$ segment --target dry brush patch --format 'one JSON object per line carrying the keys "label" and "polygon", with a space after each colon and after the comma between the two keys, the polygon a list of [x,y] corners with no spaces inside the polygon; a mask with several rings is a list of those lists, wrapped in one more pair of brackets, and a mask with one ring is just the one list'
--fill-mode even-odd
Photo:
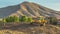
{"label": "dry brush patch", "polygon": [[[53,25],[49,25],[49,24],[45,26],[42,26],[43,27],[39,26],[39,25],[37,26],[37,25],[31,25],[31,24],[20,24],[18,23],[18,24],[14,24],[14,25],[12,24],[12,25],[10,24],[9,27],[5,27],[6,28],[0,29],[0,34],[10,33],[10,34],[60,34],[60,28],[56,26]],[[6,25],[7,26],[7,25]],[[10,25],[11,25],[11,26]]]}

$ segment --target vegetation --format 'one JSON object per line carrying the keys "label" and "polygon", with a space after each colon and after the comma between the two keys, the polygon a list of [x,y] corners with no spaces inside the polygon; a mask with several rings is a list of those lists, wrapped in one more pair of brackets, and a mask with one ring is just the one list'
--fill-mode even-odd
{"label": "vegetation", "polygon": [[2,22],[6,23],[6,18],[4,18],[3,17]]}
{"label": "vegetation", "polygon": [[22,16],[20,19],[21,22],[27,22],[28,19],[27,16]]}
{"label": "vegetation", "polygon": [[42,25],[46,25],[44,24],[48,21],[42,16],[41,15],[39,20]]}
{"label": "vegetation", "polygon": [[3,20],[2,21],[4,25],[4,27],[6,23],[11,22],[19,22],[19,18],[16,16],[10,16],[6,18],[1,19]]}
{"label": "vegetation", "polygon": [[19,22],[19,18],[16,16],[11,16],[7,18],[6,21],[9,22]]}
{"label": "vegetation", "polygon": [[37,18],[37,20],[32,20],[34,21],[30,24],[36,23],[42,25],[40,26],[44,26],[47,21],[43,16],[39,16],[41,17]]}
{"label": "vegetation", "polygon": [[31,17],[23,16],[20,18],[21,23],[22,22],[32,22],[32,18]]}
{"label": "vegetation", "polygon": [[[36,22],[37,23],[38,21],[38,23],[43,25],[43,24],[47,23],[47,20],[42,16],[39,17],[39,19],[34,21],[31,17],[23,16],[20,18],[16,16],[10,16],[6,18],[1,19],[3,20],[1,21],[5,24],[7,22],[31,22],[29,23]],[[49,20],[50,24],[57,24],[56,21],[57,23],[57,19],[54,17],[49,17]]]}
{"label": "vegetation", "polygon": [[29,16],[27,21],[29,22],[32,22],[33,19],[30,17]]}
{"label": "vegetation", "polygon": [[5,23],[6,22],[21,22],[19,21],[24,22],[32,22],[32,18],[31,17],[23,16],[20,18],[16,16],[10,16],[6,18],[1,19],[3,20],[1,21]]}
{"label": "vegetation", "polygon": [[52,24],[56,25],[57,23],[57,19],[55,17],[51,17],[49,18],[50,20],[50,24]]}
{"label": "vegetation", "polygon": [[4,19],[3,17],[2,21],[5,27],[6,22],[7,22],[5,17]]}
{"label": "vegetation", "polygon": [[19,22],[19,18],[16,16],[10,16],[6,18],[2,18],[4,19],[1,21],[6,22]]}

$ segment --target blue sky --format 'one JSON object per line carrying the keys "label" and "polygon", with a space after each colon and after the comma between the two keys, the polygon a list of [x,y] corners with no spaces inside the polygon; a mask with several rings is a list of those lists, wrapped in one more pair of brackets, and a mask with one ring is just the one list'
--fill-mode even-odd
{"label": "blue sky", "polygon": [[0,0],[0,8],[12,5],[15,5],[21,3],[25,1],[34,2],[36,3],[44,6],[55,10],[60,11],[60,0]]}

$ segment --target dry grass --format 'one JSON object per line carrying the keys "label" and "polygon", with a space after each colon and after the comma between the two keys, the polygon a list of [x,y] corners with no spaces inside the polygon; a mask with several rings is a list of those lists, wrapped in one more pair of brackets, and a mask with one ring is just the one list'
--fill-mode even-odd
{"label": "dry grass", "polygon": [[25,34],[27,33],[17,31],[7,30],[0,30],[0,34]]}
{"label": "dry grass", "polygon": [[[8,25],[6,24],[6,26],[9,26],[9,27],[6,27],[2,29],[0,28],[0,34],[7,34],[8,32],[9,34],[60,34],[60,27],[56,26],[47,24],[46,26],[42,26],[42,27],[37,25],[29,25],[29,24],[19,24],[17,25],[16,23],[15,25],[11,25],[12,24]],[[11,25],[11,26],[10,26]]]}

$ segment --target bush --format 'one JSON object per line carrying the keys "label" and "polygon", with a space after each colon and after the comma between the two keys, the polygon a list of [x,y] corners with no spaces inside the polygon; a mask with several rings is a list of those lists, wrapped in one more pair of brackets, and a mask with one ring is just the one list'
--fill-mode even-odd
{"label": "bush", "polygon": [[19,17],[15,16],[13,16],[13,21],[15,22],[19,22]]}
{"label": "bush", "polygon": [[57,19],[54,17],[50,17],[50,24],[57,24]]}
{"label": "bush", "polygon": [[5,27],[6,22],[7,24],[6,18],[3,18],[2,21]]}
{"label": "bush", "polygon": [[44,27],[46,22],[47,24],[47,20],[42,16],[41,15],[39,19],[40,25],[44,25]]}
{"label": "bush", "polygon": [[6,22],[19,22],[19,18],[16,16],[10,16],[6,18],[2,18],[4,19],[1,21]]}
{"label": "bush", "polygon": [[20,19],[21,22],[27,22],[28,19],[27,16],[22,16]]}
{"label": "bush", "polygon": [[32,18],[30,17],[28,17],[28,21],[26,22],[32,22]]}
{"label": "bush", "polygon": [[5,17],[4,19],[3,17],[2,22],[6,23],[7,22]]}
{"label": "bush", "polygon": [[42,16],[40,16],[39,20],[44,20],[44,17]]}
{"label": "bush", "polygon": [[13,17],[10,16],[6,18],[6,21],[9,22],[13,22]]}
{"label": "bush", "polygon": [[42,24],[45,20],[43,16],[42,15],[39,19]]}

